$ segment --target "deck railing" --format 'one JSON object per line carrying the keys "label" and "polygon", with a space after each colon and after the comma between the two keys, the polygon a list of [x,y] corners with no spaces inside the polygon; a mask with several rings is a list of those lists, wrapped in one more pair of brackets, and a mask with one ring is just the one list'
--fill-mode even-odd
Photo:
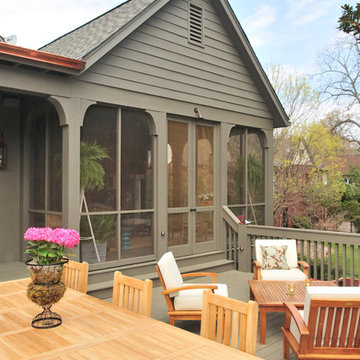
{"label": "deck railing", "polygon": [[310,264],[310,277],[316,280],[334,280],[339,284],[339,280],[345,285],[359,285],[360,259],[360,235],[337,232],[297,229],[268,226],[250,225],[242,224],[227,206],[223,206],[223,230],[226,241],[226,250],[227,258],[234,261],[238,270],[246,272],[252,272],[252,262],[254,258],[254,242],[256,238],[277,239],[296,239],[298,251],[299,260],[304,260]]}

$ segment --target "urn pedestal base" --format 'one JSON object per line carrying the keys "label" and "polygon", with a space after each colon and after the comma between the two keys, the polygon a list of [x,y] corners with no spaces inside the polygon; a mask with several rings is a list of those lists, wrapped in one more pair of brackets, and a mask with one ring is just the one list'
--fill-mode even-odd
{"label": "urn pedestal base", "polygon": [[33,318],[32,323],[31,323],[34,328],[43,329],[53,328],[58,326],[62,324],[62,319],[60,315],[56,313],[51,311],[51,305],[42,306],[44,310]]}

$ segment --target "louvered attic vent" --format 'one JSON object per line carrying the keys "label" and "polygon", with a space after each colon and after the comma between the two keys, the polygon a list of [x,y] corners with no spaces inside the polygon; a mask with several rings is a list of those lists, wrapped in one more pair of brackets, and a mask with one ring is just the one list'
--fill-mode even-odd
{"label": "louvered attic vent", "polygon": [[189,3],[189,42],[193,44],[195,44],[199,46],[203,46],[203,9],[200,7],[191,3]]}

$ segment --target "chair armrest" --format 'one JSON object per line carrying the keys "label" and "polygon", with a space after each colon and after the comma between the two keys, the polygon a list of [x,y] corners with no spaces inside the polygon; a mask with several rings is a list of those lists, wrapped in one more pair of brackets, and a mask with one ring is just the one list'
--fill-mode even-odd
{"label": "chair armrest", "polygon": [[217,285],[207,284],[195,284],[193,285],[187,285],[175,288],[169,289],[162,291],[161,295],[167,295],[171,293],[185,290],[202,289],[209,289],[213,291],[214,290],[218,288],[218,286]]}
{"label": "chair armrest", "polygon": [[298,265],[302,267],[303,271],[305,274],[307,278],[309,278],[309,274],[308,273],[310,266],[307,262],[303,261],[298,261]]}
{"label": "chair armrest", "polygon": [[193,277],[207,276],[211,276],[214,284],[215,282],[216,284],[216,280],[215,278],[219,275],[216,273],[203,272],[199,272],[197,273],[191,273],[181,274],[182,278]]}
{"label": "chair armrest", "polygon": [[291,317],[294,319],[295,323],[298,328],[300,332],[300,333],[305,332],[309,333],[307,327],[303,318],[300,314],[299,311],[293,303],[285,302],[284,301],[285,311],[285,321],[284,328],[289,330],[290,326]]}
{"label": "chair armrest", "polygon": [[286,302],[284,303],[285,309],[285,318],[284,329],[288,331],[290,331],[290,327],[291,319],[292,317],[298,329],[300,334],[299,349],[299,354],[303,354],[307,351],[309,335],[309,331],[307,326],[303,318],[300,314],[298,309],[296,308],[294,304]]}
{"label": "chair armrest", "polygon": [[259,261],[255,260],[253,262],[254,268],[254,272],[253,279],[256,280],[261,280],[261,263]]}

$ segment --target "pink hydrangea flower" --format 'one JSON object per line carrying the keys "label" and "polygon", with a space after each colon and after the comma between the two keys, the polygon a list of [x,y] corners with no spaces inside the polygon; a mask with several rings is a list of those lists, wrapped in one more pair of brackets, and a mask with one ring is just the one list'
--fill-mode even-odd
{"label": "pink hydrangea flower", "polygon": [[24,233],[24,239],[30,243],[28,243],[26,253],[33,257],[33,260],[38,264],[44,265],[45,264],[55,264],[60,262],[64,258],[67,249],[71,249],[80,242],[80,236],[78,232],[72,229],[66,229],[60,228],[52,229],[48,227],[40,228],[31,227]]}
{"label": "pink hydrangea flower", "polygon": [[53,230],[52,230],[50,234],[50,241],[64,247],[72,248],[79,243],[80,239],[79,233],[77,231],[70,229],[57,228]]}
{"label": "pink hydrangea flower", "polygon": [[27,241],[49,241],[49,234],[50,234],[52,230],[50,227],[39,228],[33,227],[29,227],[31,228],[28,228],[24,235],[24,239]]}

